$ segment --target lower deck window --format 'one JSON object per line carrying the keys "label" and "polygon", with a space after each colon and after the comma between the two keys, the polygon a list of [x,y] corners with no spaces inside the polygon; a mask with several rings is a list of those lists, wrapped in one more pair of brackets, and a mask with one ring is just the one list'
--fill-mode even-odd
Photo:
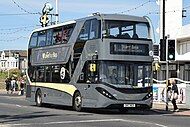
{"label": "lower deck window", "polygon": [[31,81],[34,82],[44,82],[61,83],[66,83],[70,82],[70,77],[69,72],[66,65],[52,65],[48,66],[41,66],[29,67],[28,74],[30,78]]}

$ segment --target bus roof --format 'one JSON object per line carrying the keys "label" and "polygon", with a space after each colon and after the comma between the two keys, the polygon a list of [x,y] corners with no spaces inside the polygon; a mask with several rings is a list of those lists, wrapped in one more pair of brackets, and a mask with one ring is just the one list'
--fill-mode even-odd
{"label": "bus roof", "polygon": [[74,20],[58,24],[49,26],[36,29],[31,33],[38,31],[44,30],[57,27],[65,25],[67,25],[75,23],[78,21],[83,21],[95,18],[99,18],[98,17],[104,20],[116,20],[125,21],[129,21],[144,22],[148,22],[146,18],[142,17],[129,15],[119,14],[105,14],[95,13],[91,15],[90,16]]}
{"label": "bus roof", "polygon": [[62,23],[54,25],[52,25],[45,27],[35,29],[33,32],[40,31],[53,28],[65,25],[67,25],[76,23],[76,21],[74,20],[70,21],[69,21]]}
{"label": "bus roof", "polygon": [[130,21],[145,22],[149,22],[145,19],[147,18],[142,17],[129,15],[119,14],[101,14],[101,17],[105,20],[119,20]]}
{"label": "bus roof", "polygon": [[129,15],[121,14],[107,14],[93,13],[93,14],[89,16],[84,18],[78,19],[75,21],[87,20],[99,17],[100,18],[104,20],[116,20],[125,21],[129,21],[144,22],[148,22],[146,18],[142,17]]}

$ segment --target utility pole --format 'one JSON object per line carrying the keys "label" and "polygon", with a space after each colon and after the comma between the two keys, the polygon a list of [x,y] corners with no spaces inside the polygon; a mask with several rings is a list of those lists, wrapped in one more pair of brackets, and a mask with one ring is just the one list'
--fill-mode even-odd
{"label": "utility pole", "polygon": [[10,66],[10,51],[9,49],[8,62],[9,60],[8,65],[8,78],[10,78],[10,70],[9,72]]}
{"label": "utility pole", "polygon": [[168,91],[167,93],[168,89],[168,75],[169,71],[168,66],[168,44],[167,37],[165,35],[165,0],[163,0],[163,39],[166,44],[166,48],[165,46],[166,50],[166,111],[168,111]]}
{"label": "utility pole", "polygon": [[59,0],[56,0],[56,15],[55,13],[56,19],[55,24],[58,24],[59,20],[59,11],[58,13],[59,9]]}

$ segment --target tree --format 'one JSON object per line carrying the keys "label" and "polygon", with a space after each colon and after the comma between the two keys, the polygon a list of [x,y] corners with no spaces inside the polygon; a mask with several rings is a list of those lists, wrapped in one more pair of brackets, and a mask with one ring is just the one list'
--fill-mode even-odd
{"label": "tree", "polygon": [[19,78],[21,77],[21,71],[18,69],[11,69],[9,70],[10,76],[10,77]]}

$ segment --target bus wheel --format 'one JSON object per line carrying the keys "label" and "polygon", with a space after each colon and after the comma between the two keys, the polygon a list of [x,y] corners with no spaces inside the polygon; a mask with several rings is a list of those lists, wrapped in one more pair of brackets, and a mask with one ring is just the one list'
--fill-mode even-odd
{"label": "bus wheel", "polygon": [[77,91],[74,95],[73,106],[74,110],[79,111],[77,112],[81,111],[82,107],[82,98],[80,93],[78,92]]}
{"label": "bus wheel", "polygon": [[38,107],[42,106],[42,95],[41,90],[38,90],[36,94],[36,106],[40,106]]}

